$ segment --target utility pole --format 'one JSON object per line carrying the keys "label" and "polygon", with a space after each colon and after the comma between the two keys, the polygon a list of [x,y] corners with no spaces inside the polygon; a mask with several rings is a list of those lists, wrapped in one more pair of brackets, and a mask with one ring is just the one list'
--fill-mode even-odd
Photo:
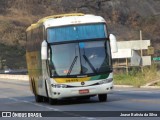
{"label": "utility pole", "polygon": [[143,58],[142,60],[143,55],[142,44],[142,31],[140,29],[140,40],[141,52],[141,60],[142,58],[141,66],[141,70],[143,73]]}

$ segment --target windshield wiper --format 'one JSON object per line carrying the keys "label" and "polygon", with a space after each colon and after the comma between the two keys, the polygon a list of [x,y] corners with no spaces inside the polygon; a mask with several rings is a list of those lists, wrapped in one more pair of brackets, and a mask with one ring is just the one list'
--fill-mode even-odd
{"label": "windshield wiper", "polygon": [[90,67],[93,71],[95,73],[97,73],[96,69],[94,67],[91,63],[86,56],[87,55],[83,55],[84,59],[86,60]]}
{"label": "windshield wiper", "polygon": [[75,56],[75,57],[70,67],[69,68],[69,72],[68,70],[67,76],[70,75],[71,72],[75,63],[77,60],[78,56]]}

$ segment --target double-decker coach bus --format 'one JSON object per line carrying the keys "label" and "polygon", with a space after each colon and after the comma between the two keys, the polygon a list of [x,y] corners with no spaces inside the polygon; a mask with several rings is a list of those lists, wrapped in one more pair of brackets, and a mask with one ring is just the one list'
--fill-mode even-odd
{"label": "double-decker coach bus", "polygon": [[26,52],[26,57],[29,77],[30,85],[32,92],[34,93],[36,102],[43,102],[44,98],[48,98],[50,104],[52,104],[59,99],[73,97],[81,97],[89,98],[92,96],[98,95],[99,101],[103,102],[107,100],[107,95],[113,88],[113,81],[112,62],[111,51],[115,53],[117,49],[116,44],[116,39],[114,35],[108,33],[106,25],[106,21],[100,16],[90,15],[79,13],[74,13],[72,14],[66,14],[49,16],[39,20],[38,22],[28,27],[26,31],[27,35]]}

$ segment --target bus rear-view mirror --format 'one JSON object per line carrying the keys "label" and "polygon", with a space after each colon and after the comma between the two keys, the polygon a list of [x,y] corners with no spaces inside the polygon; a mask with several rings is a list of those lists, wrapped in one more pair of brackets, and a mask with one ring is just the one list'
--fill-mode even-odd
{"label": "bus rear-view mirror", "polygon": [[43,60],[47,60],[47,44],[46,40],[44,40],[41,45],[41,59]]}
{"label": "bus rear-view mirror", "polygon": [[114,53],[118,52],[117,41],[115,35],[111,34],[110,34],[109,38],[110,40],[111,52]]}

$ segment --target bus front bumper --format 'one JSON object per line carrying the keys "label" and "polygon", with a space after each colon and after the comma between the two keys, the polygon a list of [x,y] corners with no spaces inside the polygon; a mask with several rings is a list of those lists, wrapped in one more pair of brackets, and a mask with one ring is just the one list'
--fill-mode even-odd
{"label": "bus front bumper", "polygon": [[101,94],[106,94],[112,91],[113,87],[113,82],[110,82],[110,83],[98,85],[92,86],[81,87],[65,88],[52,88],[51,91],[51,98],[56,99],[66,98],[71,97],[88,96],[89,96]]}

